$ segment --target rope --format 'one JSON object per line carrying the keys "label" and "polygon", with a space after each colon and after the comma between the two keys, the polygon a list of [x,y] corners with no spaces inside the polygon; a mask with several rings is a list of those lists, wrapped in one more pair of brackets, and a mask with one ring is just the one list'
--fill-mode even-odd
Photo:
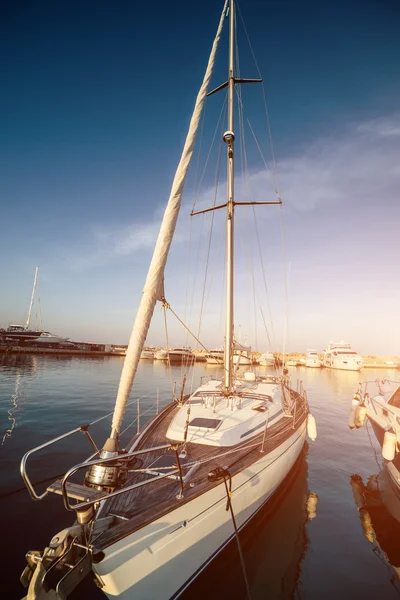
{"label": "rope", "polygon": [[171,312],[175,317],[178,321],[188,332],[196,341],[207,353],[211,353],[210,351],[200,340],[178,316],[164,298],[163,297],[162,302],[163,306],[165,310],[170,310]]}
{"label": "rope", "polygon": [[[237,543],[238,550],[241,563],[246,590],[248,600],[251,600],[250,586],[248,581],[243,553],[238,530],[234,513],[231,498],[232,500],[232,478],[230,473],[228,469],[224,468],[223,471],[223,475],[226,493],[227,497],[227,501],[226,510],[230,512],[233,526]],[[227,477],[228,475],[229,487],[228,489]]]}

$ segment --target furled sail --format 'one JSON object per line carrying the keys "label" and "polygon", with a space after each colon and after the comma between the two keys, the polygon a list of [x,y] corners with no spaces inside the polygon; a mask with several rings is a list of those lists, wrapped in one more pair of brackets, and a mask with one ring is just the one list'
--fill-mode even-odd
{"label": "furled sail", "polygon": [[180,208],[185,181],[194,148],[195,139],[213,70],[219,41],[227,8],[227,0],[226,1],[221,16],[216,36],[214,40],[203,81],[198,94],[182,154],[174,179],[147,277],[131,335],[122,371],[112,422],[112,435],[114,439],[119,432],[141,354],[147,335],[156,302],[163,282],[164,272]]}

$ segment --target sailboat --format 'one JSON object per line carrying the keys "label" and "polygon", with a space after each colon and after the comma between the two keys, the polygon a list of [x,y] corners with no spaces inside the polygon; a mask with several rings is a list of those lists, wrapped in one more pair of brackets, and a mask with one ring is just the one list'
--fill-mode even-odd
{"label": "sailboat", "polygon": [[351,429],[361,428],[367,420],[371,425],[377,440],[382,448],[382,454],[388,475],[397,494],[400,498],[400,455],[399,451],[400,431],[400,382],[388,379],[378,380],[371,382],[360,382],[358,388],[353,397],[348,424]]}
{"label": "sailboat", "polygon": [[[236,202],[234,195],[234,86],[256,80],[243,80],[235,75],[235,0],[228,0],[223,9],[202,85],[198,94],[182,155],[167,204],[123,365],[110,434],[103,446],[83,462],[70,468],[65,475],[38,495],[27,474],[28,459],[36,452],[80,431],[88,435],[87,426],[75,429],[26,453],[21,462],[21,474],[33,499],[40,500],[52,492],[61,495],[66,509],[76,513],[76,522],[54,535],[45,551],[29,551],[22,581],[28,588],[28,599],[67,597],[86,575],[92,572],[98,585],[107,597],[132,600],[177,598],[220,551],[232,540],[236,540],[241,558],[240,531],[269,500],[293,467],[303,447],[307,430],[313,440],[316,436],[315,421],[309,411],[306,394],[301,385],[296,391],[291,389],[289,376],[261,377],[248,371],[240,375],[234,366],[234,218],[236,204],[271,204],[267,202]],[[122,423],[135,375],[157,300],[164,302],[164,271],[178,216],[184,184],[224,22],[229,17],[229,80],[216,89],[228,88],[228,129],[223,135],[227,153],[227,200],[223,206],[214,206],[211,210],[226,208],[226,306],[223,380],[208,378],[191,394],[181,394],[162,410],[122,449],[119,442]],[[247,570],[242,559],[244,579]]]}
{"label": "sailboat", "polygon": [[25,325],[10,324],[6,329],[0,329],[0,339],[2,338],[7,343],[13,342],[18,343],[36,339],[42,335],[42,331],[37,329],[30,329],[30,323],[36,288],[39,268],[36,267],[28,314],[27,320]]}
{"label": "sailboat", "polygon": [[4,341],[6,344],[15,343],[19,345],[33,345],[31,344],[42,346],[50,344],[66,342],[69,339],[37,328],[31,329],[30,326],[33,305],[34,303],[38,277],[39,267],[36,267],[27,320],[25,325],[10,324],[7,329],[0,329],[0,341]]}

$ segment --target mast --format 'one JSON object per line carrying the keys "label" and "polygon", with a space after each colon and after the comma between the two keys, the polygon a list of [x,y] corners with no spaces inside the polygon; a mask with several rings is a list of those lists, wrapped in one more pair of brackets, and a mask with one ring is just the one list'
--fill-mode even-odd
{"label": "mast", "polygon": [[223,138],[227,146],[227,211],[226,234],[226,313],[225,339],[224,362],[224,392],[227,396],[232,393],[233,369],[233,361],[234,305],[233,297],[234,289],[234,90],[235,82],[234,65],[235,4],[234,0],[230,0],[229,62],[228,85],[228,131],[224,134]]}
{"label": "mast", "polygon": [[28,329],[30,321],[35,292],[37,281],[38,271],[38,267],[36,267],[34,280],[32,292],[29,309],[28,316],[25,326],[25,329]]}

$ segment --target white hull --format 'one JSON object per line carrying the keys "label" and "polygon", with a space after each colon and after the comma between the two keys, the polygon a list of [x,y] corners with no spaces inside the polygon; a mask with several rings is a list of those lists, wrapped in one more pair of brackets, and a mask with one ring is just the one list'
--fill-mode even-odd
{"label": "white hull", "polygon": [[154,359],[157,360],[167,361],[174,362],[190,362],[195,359],[194,354],[187,352],[178,352],[170,351],[169,353],[166,351],[158,351],[154,353]]}
{"label": "white hull", "polygon": [[260,360],[258,364],[261,366],[268,367],[274,367],[275,365],[275,361],[273,360]]}
{"label": "white hull", "polygon": [[68,338],[63,337],[50,334],[42,334],[42,335],[34,340],[35,344],[40,343],[40,344],[53,343],[58,343],[67,342]]}
{"label": "white hull", "polygon": [[[121,600],[163,600],[178,596],[196,576],[233,537],[233,527],[229,511],[226,511],[226,498],[225,485],[221,484],[123,539],[104,550],[105,558],[93,567],[105,586],[101,590],[110,598],[117,596]],[[279,447],[267,455],[260,454],[260,459],[250,467],[233,477],[233,489],[232,503],[238,527],[242,527],[260,509],[286,477],[299,455],[304,443],[307,422]]]}
{"label": "white hull", "polygon": [[304,364],[305,364],[306,367],[313,368],[321,368],[322,364],[320,360],[318,359],[306,359]]}
{"label": "white hull", "polygon": [[252,365],[252,360],[248,357],[241,355],[233,355],[233,364],[246,365]]}
{"label": "white hull", "polygon": [[346,359],[344,360],[342,359],[332,360],[332,364],[327,364],[324,360],[324,366],[327,368],[342,370],[357,371],[361,370],[362,366],[362,364],[356,364],[355,360],[353,359],[350,360]]}
{"label": "white hull", "polygon": [[211,357],[206,357],[206,360],[207,364],[212,365],[223,365],[223,357],[222,357],[219,359]]}

